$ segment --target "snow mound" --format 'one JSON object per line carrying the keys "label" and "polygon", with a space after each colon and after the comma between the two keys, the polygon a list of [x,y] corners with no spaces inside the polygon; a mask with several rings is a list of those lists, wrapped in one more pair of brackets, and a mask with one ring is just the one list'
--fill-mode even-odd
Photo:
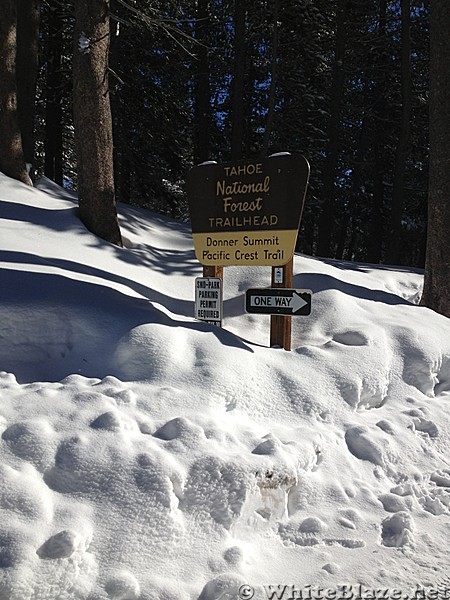
{"label": "snow mound", "polygon": [[226,268],[223,330],[193,320],[194,277],[200,275],[188,227],[139,209],[119,207],[127,248],[114,248],[86,231],[77,218],[73,197],[47,180],[34,190],[0,175],[0,340],[0,600],[105,600],[230,599],[251,591],[264,599],[263,585],[292,584],[337,589],[338,584],[395,587],[407,592],[417,584],[433,586],[448,564],[448,532],[450,524],[450,327],[449,320],[417,305],[423,276],[418,271],[295,257],[295,287],[313,289],[312,316],[294,319],[293,352],[268,348],[269,318],[244,313],[244,289],[269,285],[269,268]]}

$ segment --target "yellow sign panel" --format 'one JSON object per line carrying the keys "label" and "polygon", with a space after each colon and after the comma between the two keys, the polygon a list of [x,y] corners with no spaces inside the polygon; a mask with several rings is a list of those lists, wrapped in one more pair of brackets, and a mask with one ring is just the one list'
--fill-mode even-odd
{"label": "yellow sign panel", "polygon": [[242,265],[267,265],[280,266],[286,264],[292,256],[295,246],[298,230],[294,230],[278,230],[262,231],[198,233],[193,235],[196,256],[202,265],[219,265],[223,266]]}
{"label": "yellow sign panel", "polygon": [[309,164],[303,156],[284,154],[257,161],[243,161],[227,164],[206,163],[191,170],[187,181],[189,204],[195,251],[198,260],[205,266],[257,265],[280,266],[286,264],[293,256],[309,175]]}

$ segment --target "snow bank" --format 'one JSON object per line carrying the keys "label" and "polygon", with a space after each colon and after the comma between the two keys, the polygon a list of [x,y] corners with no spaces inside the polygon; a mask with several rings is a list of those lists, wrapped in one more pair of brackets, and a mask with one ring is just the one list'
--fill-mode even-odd
{"label": "snow bank", "polygon": [[131,206],[119,208],[127,249],[112,248],[82,228],[72,198],[47,181],[33,191],[0,175],[0,340],[0,600],[6,600],[232,598],[250,599],[244,586],[251,585],[256,598],[266,598],[263,585],[292,584],[336,589],[340,584],[400,588],[406,593],[417,584],[436,586],[448,566],[448,533],[450,525],[450,327],[447,319],[417,305],[422,279],[420,272],[295,257],[295,286],[314,290],[312,316],[294,319],[293,352],[268,348],[268,317],[244,314],[244,289],[268,285],[268,268],[225,269],[225,328],[221,330],[193,320],[194,277],[200,274],[187,227]]}

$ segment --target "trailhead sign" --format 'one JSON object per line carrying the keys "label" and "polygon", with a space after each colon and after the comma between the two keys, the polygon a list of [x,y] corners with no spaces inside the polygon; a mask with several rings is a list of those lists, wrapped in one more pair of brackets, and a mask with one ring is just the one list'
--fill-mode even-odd
{"label": "trailhead sign", "polygon": [[187,187],[195,253],[200,263],[206,266],[236,266],[240,265],[277,266],[285,265],[293,256],[309,177],[309,163],[302,155],[282,154],[259,160],[249,160],[219,164],[207,162],[191,169],[187,181]]}

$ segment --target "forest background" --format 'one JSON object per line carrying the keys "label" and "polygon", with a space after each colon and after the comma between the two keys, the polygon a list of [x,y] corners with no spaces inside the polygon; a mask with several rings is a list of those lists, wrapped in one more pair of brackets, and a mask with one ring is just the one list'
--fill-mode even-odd
{"label": "forest background", "polygon": [[[311,163],[311,179],[297,249],[313,255],[369,262],[424,266],[425,256],[428,173],[429,8],[419,0],[264,0],[249,3],[241,0],[155,1],[112,0],[109,9],[109,63],[107,73],[112,108],[116,197],[177,218],[188,219],[184,182],[189,167],[206,159],[221,161],[264,156],[277,151],[301,152]],[[36,86],[35,106],[22,106],[22,135],[26,162],[33,164],[34,173],[77,189],[72,101],[72,60],[75,10],[70,2],[18,0],[18,42],[28,35],[28,52],[22,57],[18,43],[17,66],[18,91],[22,85]],[[34,26],[39,31],[34,57],[30,50]]]}
{"label": "forest background", "polygon": [[310,255],[363,262],[425,267],[422,304],[450,317],[450,94],[450,3],[441,0],[367,0],[262,0],[254,3],[241,0],[140,0],[3,0],[0,27],[0,171],[28,184],[39,173],[78,191],[79,216],[87,228],[104,239],[123,246],[115,207],[116,199],[188,220],[184,181],[190,166],[207,160],[223,161],[263,157],[282,150],[304,154],[313,168],[297,249]]}

